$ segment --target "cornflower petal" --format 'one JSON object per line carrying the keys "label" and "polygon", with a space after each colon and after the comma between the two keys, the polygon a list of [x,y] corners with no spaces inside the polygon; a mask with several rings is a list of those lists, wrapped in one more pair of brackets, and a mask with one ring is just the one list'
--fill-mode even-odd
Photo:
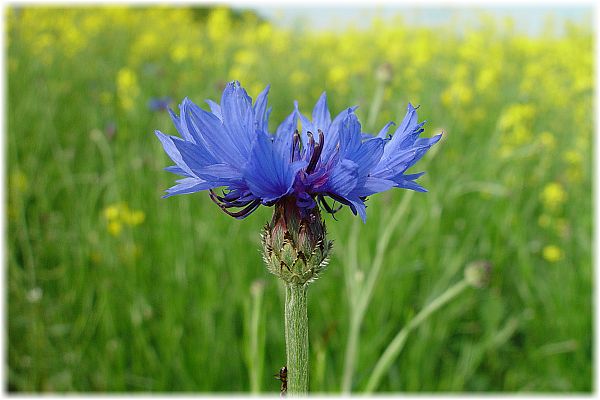
{"label": "cornflower petal", "polygon": [[174,195],[185,194],[193,193],[201,190],[205,190],[209,188],[209,183],[199,178],[195,178],[189,177],[177,181],[178,184],[166,190],[167,194],[162,197],[167,198]]}
{"label": "cornflower petal", "polygon": [[250,160],[244,172],[244,178],[253,194],[262,199],[263,204],[272,202],[290,193],[296,175],[298,171],[306,166],[306,162],[300,161],[290,163],[279,153],[271,138],[264,135],[258,135],[252,153]]}
{"label": "cornflower petal", "polygon": [[263,91],[258,95],[253,108],[255,119],[256,129],[260,131],[267,132],[268,128],[267,98],[270,87],[268,84]]}
{"label": "cornflower petal", "polygon": [[189,176],[194,176],[194,173],[192,171],[183,160],[183,159],[177,148],[173,142],[174,137],[166,135],[161,132],[157,130],[155,133],[158,138],[163,146],[163,148],[167,154],[176,165],[178,167]]}
{"label": "cornflower petal", "polygon": [[197,143],[205,147],[208,152],[213,155],[216,160],[229,163],[233,165],[243,165],[246,161],[247,157],[243,157],[235,144],[234,138],[227,134],[222,121],[215,115],[202,109],[186,98],[183,103],[181,109],[181,116],[180,120],[183,128],[193,133]]}
{"label": "cornflower petal", "polygon": [[276,131],[274,140],[274,144],[276,147],[278,152],[283,155],[287,162],[292,162],[292,154],[294,151],[293,146],[293,142],[294,132],[296,128],[298,119],[298,113],[294,110],[279,126]]}
{"label": "cornflower petal", "polygon": [[312,114],[312,123],[316,129],[322,129],[328,128],[331,124],[331,116],[327,104],[327,97],[324,91],[315,105]]}
{"label": "cornflower petal", "polygon": [[218,119],[222,121],[223,119],[221,112],[221,108],[219,104],[213,101],[214,100],[207,99],[206,102],[208,104],[211,111]]}
{"label": "cornflower petal", "polygon": [[254,119],[252,104],[251,100],[244,89],[240,86],[239,82],[232,82],[227,84],[222,96],[221,105],[221,110],[223,119],[224,131],[230,142],[242,158],[248,158],[253,142],[255,138]]}

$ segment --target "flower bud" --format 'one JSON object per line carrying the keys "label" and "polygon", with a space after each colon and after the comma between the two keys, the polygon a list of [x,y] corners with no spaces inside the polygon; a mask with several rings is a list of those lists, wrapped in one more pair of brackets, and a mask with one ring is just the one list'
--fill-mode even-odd
{"label": "flower bud", "polygon": [[390,83],[393,77],[393,68],[391,63],[387,62],[383,64],[382,64],[377,68],[376,73],[376,79],[380,82],[384,84],[386,84]]}
{"label": "flower bud", "polygon": [[328,262],[328,256],[333,243],[327,240],[325,223],[321,218],[318,206],[308,210],[299,208],[296,204],[296,199],[292,197],[285,197],[276,203],[272,221],[265,226],[262,237],[263,249],[263,258],[270,272],[288,283],[303,285],[316,279],[325,268]]}
{"label": "flower bud", "polygon": [[482,260],[478,261],[474,261],[468,264],[464,272],[465,280],[471,285],[478,288],[482,288],[488,284],[490,280],[491,270],[492,266],[490,262]]}

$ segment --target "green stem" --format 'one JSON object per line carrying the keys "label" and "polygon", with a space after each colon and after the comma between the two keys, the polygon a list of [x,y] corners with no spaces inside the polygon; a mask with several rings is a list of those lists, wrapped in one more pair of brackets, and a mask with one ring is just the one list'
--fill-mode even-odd
{"label": "green stem", "polygon": [[430,303],[415,316],[395,337],[386,349],[379,359],[369,379],[365,390],[366,394],[371,394],[378,386],[383,375],[389,368],[403,348],[409,333],[416,328],[433,313],[459,294],[469,286],[469,283],[463,279],[448,289]]}
{"label": "green stem", "polygon": [[299,285],[291,283],[286,283],[285,318],[285,329],[287,360],[287,392],[289,396],[306,396],[308,392],[308,378],[309,352],[307,306],[306,289],[306,285]]}

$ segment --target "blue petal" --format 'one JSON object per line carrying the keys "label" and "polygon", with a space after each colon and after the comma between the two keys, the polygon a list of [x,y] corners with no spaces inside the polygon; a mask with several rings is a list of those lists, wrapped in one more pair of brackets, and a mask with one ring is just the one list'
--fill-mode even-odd
{"label": "blue petal", "polygon": [[194,141],[193,137],[190,134],[187,130],[184,130],[180,123],[180,119],[174,112],[170,107],[168,110],[171,119],[176,129],[185,139],[190,141]]}
{"label": "blue petal", "polygon": [[364,203],[365,202],[358,198],[353,198],[355,199],[350,200],[353,207],[351,207],[352,212],[356,215],[358,213],[363,223],[366,223],[367,216],[366,213],[366,207]]}
{"label": "blue petal", "polygon": [[395,124],[394,122],[390,121],[383,127],[377,135],[378,138],[385,139],[387,135],[387,133],[390,127]]}
{"label": "blue petal", "polygon": [[179,122],[179,126],[178,130],[181,134],[184,139],[191,142],[196,143],[204,143],[200,129],[200,128],[192,116],[193,111],[197,108],[199,109],[189,98],[185,97],[181,104],[179,106],[180,111]]}
{"label": "blue petal", "polygon": [[169,166],[164,168],[164,170],[165,170],[172,173],[184,176],[189,176],[183,169],[178,166],[174,165],[175,166]]}
{"label": "blue petal", "polygon": [[410,174],[406,175],[403,175],[403,178],[407,180],[415,180],[419,178],[420,177],[425,174],[425,172],[421,172],[419,173]]}
{"label": "blue petal", "polygon": [[419,139],[418,143],[419,143],[418,147],[414,148],[415,153],[413,158],[408,164],[408,168],[414,165],[417,161],[421,159],[430,148],[441,139],[442,135],[443,134],[439,134],[435,136],[430,138],[425,138]]}
{"label": "blue petal", "polygon": [[357,106],[353,106],[344,110],[337,115],[334,119],[329,128],[329,130],[337,130],[339,129],[339,125],[341,124],[348,114],[352,114],[359,107]]}
{"label": "blue petal", "polygon": [[224,130],[229,141],[241,156],[246,159],[250,155],[250,151],[255,138],[254,119],[251,99],[236,80],[227,84],[222,96],[221,105],[221,109],[223,120]]}
{"label": "blue petal", "polygon": [[[340,130],[344,122],[349,116],[354,115],[354,110],[358,107],[351,107],[339,113],[336,117],[327,131],[325,131],[325,144],[321,154],[321,158],[324,164],[332,158],[337,153],[338,149],[338,145],[341,141],[340,134]],[[362,137],[358,140],[362,139]]]}
{"label": "blue petal", "polygon": [[327,106],[327,97],[325,92],[323,92],[316,104],[313,110],[312,117],[312,122],[315,129],[320,129],[325,132],[331,125],[331,118],[330,113]]}
{"label": "blue petal", "polygon": [[397,132],[404,132],[408,131],[410,127],[416,125],[418,121],[418,115],[416,110],[417,109],[413,107],[411,103],[408,103],[407,108],[407,113],[404,118],[401,124],[397,127]]}
{"label": "blue petal", "polygon": [[320,190],[324,193],[331,192],[340,196],[344,197],[355,188],[358,176],[358,165],[351,160],[345,159],[340,162],[333,170],[327,182],[322,187]]}
{"label": "blue petal", "polygon": [[427,190],[423,187],[415,182],[410,180],[401,180],[395,184],[396,187],[401,188],[408,189],[420,192],[427,192]]}
{"label": "blue petal", "polygon": [[356,189],[352,191],[352,194],[358,197],[364,197],[383,192],[389,190],[397,184],[392,180],[383,179],[369,176],[361,187]]}
{"label": "blue petal", "polygon": [[212,154],[216,160],[228,162],[233,165],[243,165],[247,158],[242,155],[235,143],[235,139],[228,135],[220,119],[213,114],[202,109],[186,98],[182,105],[181,117],[182,125],[187,126],[188,130],[195,132],[199,143],[205,146],[208,152]]}
{"label": "blue petal", "polygon": [[417,113],[415,108],[409,103],[407,109],[407,113],[402,122],[398,127],[384,150],[384,157],[390,156],[389,154],[397,152],[398,150],[407,148],[412,145],[418,136],[422,131],[422,125],[425,123],[417,124]]}
{"label": "blue petal", "polygon": [[186,165],[193,171],[208,165],[216,163],[216,159],[209,153],[206,150],[203,146],[195,144],[194,143],[185,141],[176,137],[172,137],[171,139]]}
{"label": "blue petal", "polygon": [[166,135],[156,129],[155,133],[158,138],[161,142],[165,151],[172,161],[187,174],[191,176],[195,175],[185,162],[184,162],[182,157],[177,148],[173,142],[173,139],[178,139],[175,137]]}
{"label": "blue petal", "polygon": [[221,109],[220,105],[213,101],[209,99],[207,99],[206,102],[209,106],[211,110],[212,113],[216,116],[222,121],[223,117],[222,119]]}
{"label": "blue petal", "polygon": [[276,200],[285,195],[291,192],[296,175],[300,169],[305,167],[307,163],[301,162],[290,163],[277,151],[276,147],[270,137],[263,135],[258,135],[251,154],[250,160],[244,172],[244,178],[249,188],[254,195],[262,199],[263,203],[267,203]]}
{"label": "blue petal", "polygon": [[302,139],[302,142],[305,146],[308,142],[308,138],[307,133],[308,132],[316,133],[316,129],[312,122],[302,114],[299,110],[297,101],[294,101],[294,108],[296,113],[300,119],[301,123],[301,130],[300,134]]}
{"label": "blue petal", "polygon": [[167,194],[162,197],[165,198],[175,195],[192,193],[204,190],[211,188],[210,187],[207,182],[201,179],[197,178],[190,178],[192,177],[183,179],[177,181],[178,184],[166,190]]}
{"label": "blue petal", "polygon": [[349,158],[347,154],[358,155],[361,144],[361,126],[355,114],[349,112],[340,127],[339,132],[340,153],[342,157]]}
{"label": "blue petal", "polygon": [[227,164],[211,164],[194,171],[200,177],[212,183],[212,187],[239,185],[242,181],[242,174],[240,170]]}
{"label": "blue petal", "polygon": [[376,138],[362,143],[359,148],[358,151],[346,157],[356,162],[359,167],[359,175],[367,175],[379,162],[383,153],[384,143],[382,139]]}
{"label": "blue petal", "polygon": [[265,89],[258,95],[254,105],[254,115],[256,127],[257,130],[266,132],[268,127],[268,117],[266,111],[267,107],[267,98],[270,87],[268,84]]}
{"label": "blue petal", "polygon": [[287,162],[291,162],[293,136],[297,126],[298,113],[294,110],[279,126],[276,131],[274,140],[274,144],[277,149],[278,153],[284,156],[284,158]]}

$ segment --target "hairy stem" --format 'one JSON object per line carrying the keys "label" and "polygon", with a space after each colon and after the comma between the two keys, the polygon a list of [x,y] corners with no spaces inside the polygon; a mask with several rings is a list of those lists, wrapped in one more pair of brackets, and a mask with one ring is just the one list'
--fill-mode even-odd
{"label": "hairy stem", "polygon": [[285,318],[285,328],[287,363],[287,392],[289,396],[306,396],[308,392],[308,386],[309,380],[308,376],[309,356],[308,325],[307,310],[306,285],[301,285],[290,283],[286,283]]}

